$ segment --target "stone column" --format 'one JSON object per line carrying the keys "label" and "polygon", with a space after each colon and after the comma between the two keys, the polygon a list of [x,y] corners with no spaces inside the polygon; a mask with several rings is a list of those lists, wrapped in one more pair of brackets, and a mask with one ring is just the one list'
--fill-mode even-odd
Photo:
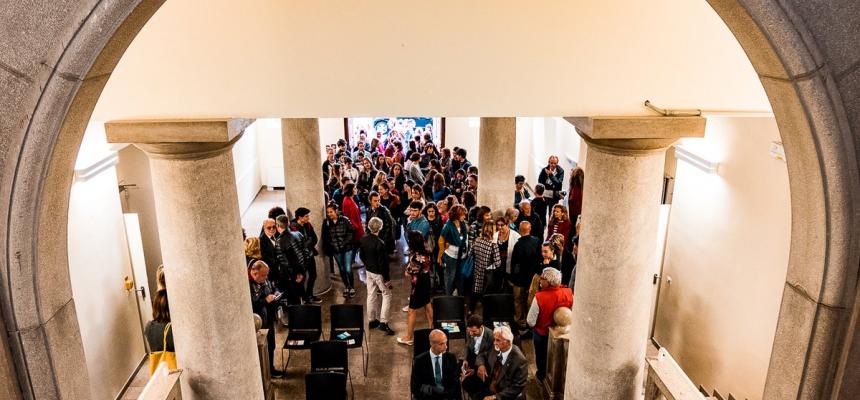
{"label": "stone column", "polygon": [[516,146],[516,118],[494,118],[482,117],[480,121],[480,128],[479,157],[480,161],[479,172],[478,195],[477,199],[478,205],[486,205],[494,211],[499,210],[505,210],[513,205]]}
{"label": "stone column", "polygon": [[705,119],[700,117],[584,117],[568,119],[588,144],[588,165],[582,213],[583,227],[580,240],[572,329],[565,393],[567,399],[630,399],[641,398],[644,381],[645,349],[649,326],[649,309],[652,298],[652,265],[656,247],[665,150],[680,137],[704,136]]}
{"label": "stone column", "polygon": [[233,161],[230,149],[253,120],[222,119],[205,120],[106,122],[108,141],[114,143],[133,143],[147,154],[149,158],[160,236],[178,365],[182,370],[182,395],[184,399],[261,399],[263,392],[245,264]]}
{"label": "stone column", "polygon": [[[294,119],[282,119],[282,138],[286,205],[291,211],[291,216],[299,206],[310,209],[311,222],[318,237],[321,241],[323,219],[325,214],[325,199],[321,168],[323,160],[320,148],[320,140],[318,118],[296,118]],[[328,261],[321,255],[322,252],[318,244],[319,255],[315,259],[317,277],[314,287],[314,294],[319,295],[328,291],[331,287],[329,276]]]}

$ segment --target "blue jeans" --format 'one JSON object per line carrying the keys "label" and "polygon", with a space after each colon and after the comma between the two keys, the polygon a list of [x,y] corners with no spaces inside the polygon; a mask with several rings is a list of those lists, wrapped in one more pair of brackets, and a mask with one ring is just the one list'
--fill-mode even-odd
{"label": "blue jeans", "polygon": [[463,279],[458,263],[456,259],[445,254],[443,254],[443,262],[445,267],[444,274],[444,283],[446,295],[452,295],[455,288],[457,289],[458,295],[462,296],[465,295]]}
{"label": "blue jeans", "polygon": [[346,289],[350,289],[353,288],[353,277],[351,268],[354,260],[354,250],[348,250],[348,251],[337,253],[335,253],[334,258],[338,265],[342,281]]}

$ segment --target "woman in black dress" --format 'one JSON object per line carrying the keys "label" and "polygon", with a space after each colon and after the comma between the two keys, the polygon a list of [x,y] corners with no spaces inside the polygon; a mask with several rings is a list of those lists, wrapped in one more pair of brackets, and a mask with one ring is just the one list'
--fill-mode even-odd
{"label": "woman in black dress", "polygon": [[411,277],[411,291],[409,301],[409,305],[406,336],[397,338],[398,343],[406,345],[412,345],[414,338],[413,334],[415,329],[416,317],[419,310],[423,309],[428,322],[428,326],[432,329],[433,313],[431,302],[431,291],[430,278],[431,256],[425,245],[425,240],[419,231],[409,231],[407,241],[410,251],[409,261],[406,267],[406,276]]}

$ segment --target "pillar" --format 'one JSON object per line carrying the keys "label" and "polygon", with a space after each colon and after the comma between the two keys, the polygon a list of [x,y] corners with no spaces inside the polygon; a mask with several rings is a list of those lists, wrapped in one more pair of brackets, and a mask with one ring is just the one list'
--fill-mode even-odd
{"label": "pillar", "polygon": [[245,263],[233,161],[230,149],[252,120],[233,119],[203,120],[112,122],[106,124],[108,141],[114,143],[133,143],[147,154],[149,159],[171,315],[178,367],[182,369],[182,398],[187,399],[263,399],[263,392]]}
{"label": "pillar", "polygon": [[[293,119],[282,119],[282,139],[286,205],[291,211],[291,216],[298,207],[304,207],[310,210],[311,222],[318,237],[321,241],[323,219],[325,215],[325,197],[321,166],[323,161],[321,151],[318,118],[295,118]],[[328,291],[331,287],[328,265],[318,244],[319,255],[315,259],[317,277],[314,287],[314,294],[319,295]]]}
{"label": "pillar", "polygon": [[645,351],[649,328],[649,312],[653,294],[651,273],[656,246],[665,152],[666,148],[680,137],[704,136],[705,119],[700,117],[584,117],[568,119],[588,144],[587,183],[584,188],[583,229],[580,239],[571,339],[565,392],[568,399],[630,399],[641,398],[644,381]]}
{"label": "pillar", "polygon": [[477,199],[478,205],[486,205],[493,211],[506,209],[513,206],[516,150],[516,118],[494,118],[482,117],[480,121],[479,156],[480,161]]}

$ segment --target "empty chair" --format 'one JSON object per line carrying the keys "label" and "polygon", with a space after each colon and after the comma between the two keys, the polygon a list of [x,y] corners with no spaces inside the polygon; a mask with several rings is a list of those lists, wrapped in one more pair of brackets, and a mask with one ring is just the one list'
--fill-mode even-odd
{"label": "empty chair", "polygon": [[439,296],[432,299],[433,317],[433,327],[445,331],[450,339],[454,339],[465,338],[465,302],[463,296]]}
{"label": "empty chair", "polygon": [[285,372],[291,357],[291,350],[306,350],[311,348],[311,344],[319,341],[322,335],[322,326],[321,307],[318,305],[290,305],[287,309],[289,324],[287,338],[282,349],[282,357],[284,350],[288,350],[288,356],[284,364],[284,370]]}
{"label": "empty chair", "polygon": [[429,335],[432,329],[425,328],[423,329],[418,329],[414,330],[413,335],[413,358],[429,350],[430,348]]}
{"label": "empty chair", "polygon": [[[364,325],[363,306],[356,304],[338,304],[330,306],[331,324],[329,335],[329,340],[337,340],[345,342],[348,348],[361,348],[362,354],[363,374],[367,376],[367,358],[366,353],[369,354],[369,344],[364,329]],[[365,352],[365,344],[367,347],[367,352]]]}
{"label": "empty chair", "polygon": [[514,326],[514,299],[512,294],[489,294],[482,297],[484,325],[492,329],[499,325],[504,324],[510,326]]}
{"label": "empty chair", "polygon": [[[336,372],[345,373],[349,378],[351,388],[352,386],[351,377],[348,366],[348,350],[346,342],[342,341],[318,341],[311,344],[311,372]],[[354,389],[352,391],[354,395]]]}
{"label": "empty chair", "polygon": [[339,372],[312,372],[305,375],[306,395],[306,400],[347,400],[346,380],[347,380],[346,374]]}

